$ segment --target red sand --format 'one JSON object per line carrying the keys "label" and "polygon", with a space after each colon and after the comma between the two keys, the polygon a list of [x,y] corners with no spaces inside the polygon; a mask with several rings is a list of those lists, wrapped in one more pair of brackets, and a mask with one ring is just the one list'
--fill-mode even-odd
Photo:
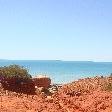
{"label": "red sand", "polygon": [[102,90],[101,88],[104,83],[110,83],[112,82],[112,78],[94,78],[92,79],[88,78],[90,79],[85,79],[81,80],[65,85],[61,88],[59,90],[56,94],[54,94],[51,96],[47,96],[43,94],[33,95],[28,95],[28,96],[24,94],[20,95],[16,95],[18,94],[13,92],[8,93],[10,92],[3,93],[4,91],[1,92],[0,103],[0,112],[112,112],[112,92]]}

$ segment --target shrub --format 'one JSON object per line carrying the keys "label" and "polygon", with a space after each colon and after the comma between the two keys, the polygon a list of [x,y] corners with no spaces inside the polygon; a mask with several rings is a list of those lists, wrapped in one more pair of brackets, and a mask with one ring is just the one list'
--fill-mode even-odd
{"label": "shrub", "polygon": [[33,93],[35,91],[34,84],[32,80],[31,76],[26,69],[18,65],[9,65],[11,66],[0,67],[0,81],[4,89],[5,89],[17,92],[24,93]]}
{"label": "shrub", "polygon": [[108,91],[112,91],[112,83],[107,83],[103,85],[102,90]]}
{"label": "shrub", "polygon": [[15,78],[13,77],[20,78],[29,78],[27,79],[31,78],[31,76],[28,72],[27,70],[22,67],[18,65],[12,65],[8,66],[0,67],[0,76],[6,78]]}

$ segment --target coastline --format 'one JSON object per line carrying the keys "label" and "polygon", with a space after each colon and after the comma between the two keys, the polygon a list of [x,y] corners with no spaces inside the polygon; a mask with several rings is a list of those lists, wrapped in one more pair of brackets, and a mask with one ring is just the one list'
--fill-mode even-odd
{"label": "coastline", "polygon": [[112,63],[110,62],[108,63],[102,62],[80,61],[70,61],[54,60],[50,60],[52,61],[46,60],[48,61],[40,60],[41,61],[37,60],[38,61],[32,60],[6,60],[4,61],[0,61],[0,66],[6,66],[10,65],[15,64],[22,66],[28,70],[28,71],[32,76],[33,77],[37,76],[38,74],[42,74],[42,75],[44,74],[50,77],[51,78],[53,83],[68,83],[72,81],[77,80],[81,78],[91,77],[98,76],[102,75],[105,76],[108,74],[112,73]]}

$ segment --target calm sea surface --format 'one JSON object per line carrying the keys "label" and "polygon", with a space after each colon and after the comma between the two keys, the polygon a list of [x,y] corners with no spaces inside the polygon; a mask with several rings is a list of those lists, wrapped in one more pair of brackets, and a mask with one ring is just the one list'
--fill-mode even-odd
{"label": "calm sea surface", "polygon": [[12,64],[17,64],[23,66],[28,69],[29,73],[33,76],[35,76],[39,74],[44,74],[50,77],[51,77],[53,83],[68,83],[75,80],[82,78],[88,77],[92,77],[97,75],[99,76],[104,75],[102,76],[110,75],[108,74],[112,73],[112,62],[83,62],[67,61],[24,61],[20,61],[1,60],[0,62],[0,66],[6,66]]}

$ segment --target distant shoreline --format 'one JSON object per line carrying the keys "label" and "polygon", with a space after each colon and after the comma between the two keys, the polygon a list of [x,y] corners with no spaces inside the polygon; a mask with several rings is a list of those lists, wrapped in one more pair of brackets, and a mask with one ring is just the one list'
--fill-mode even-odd
{"label": "distant shoreline", "polygon": [[0,61],[52,61],[57,62],[55,61],[60,62],[71,62],[84,63],[112,63],[112,61],[82,61],[68,60],[37,60],[33,59],[35,60],[31,59],[19,59],[21,60],[17,59],[0,59]]}
{"label": "distant shoreline", "polygon": [[100,62],[84,61],[69,61],[53,60],[16,60],[0,60],[0,67],[5,66],[13,65],[14,64],[19,65],[28,70],[28,72],[33,76],[31,77],[35,76],[34,77],[38,75],[46,75],[52,79],[53,83],[64,83],[62,84],[68,83],[74,80],[78,80],[79,79],[88,77],[101,76],[101,75],[105,76],[112,73],[112,63],[110,62]]}

